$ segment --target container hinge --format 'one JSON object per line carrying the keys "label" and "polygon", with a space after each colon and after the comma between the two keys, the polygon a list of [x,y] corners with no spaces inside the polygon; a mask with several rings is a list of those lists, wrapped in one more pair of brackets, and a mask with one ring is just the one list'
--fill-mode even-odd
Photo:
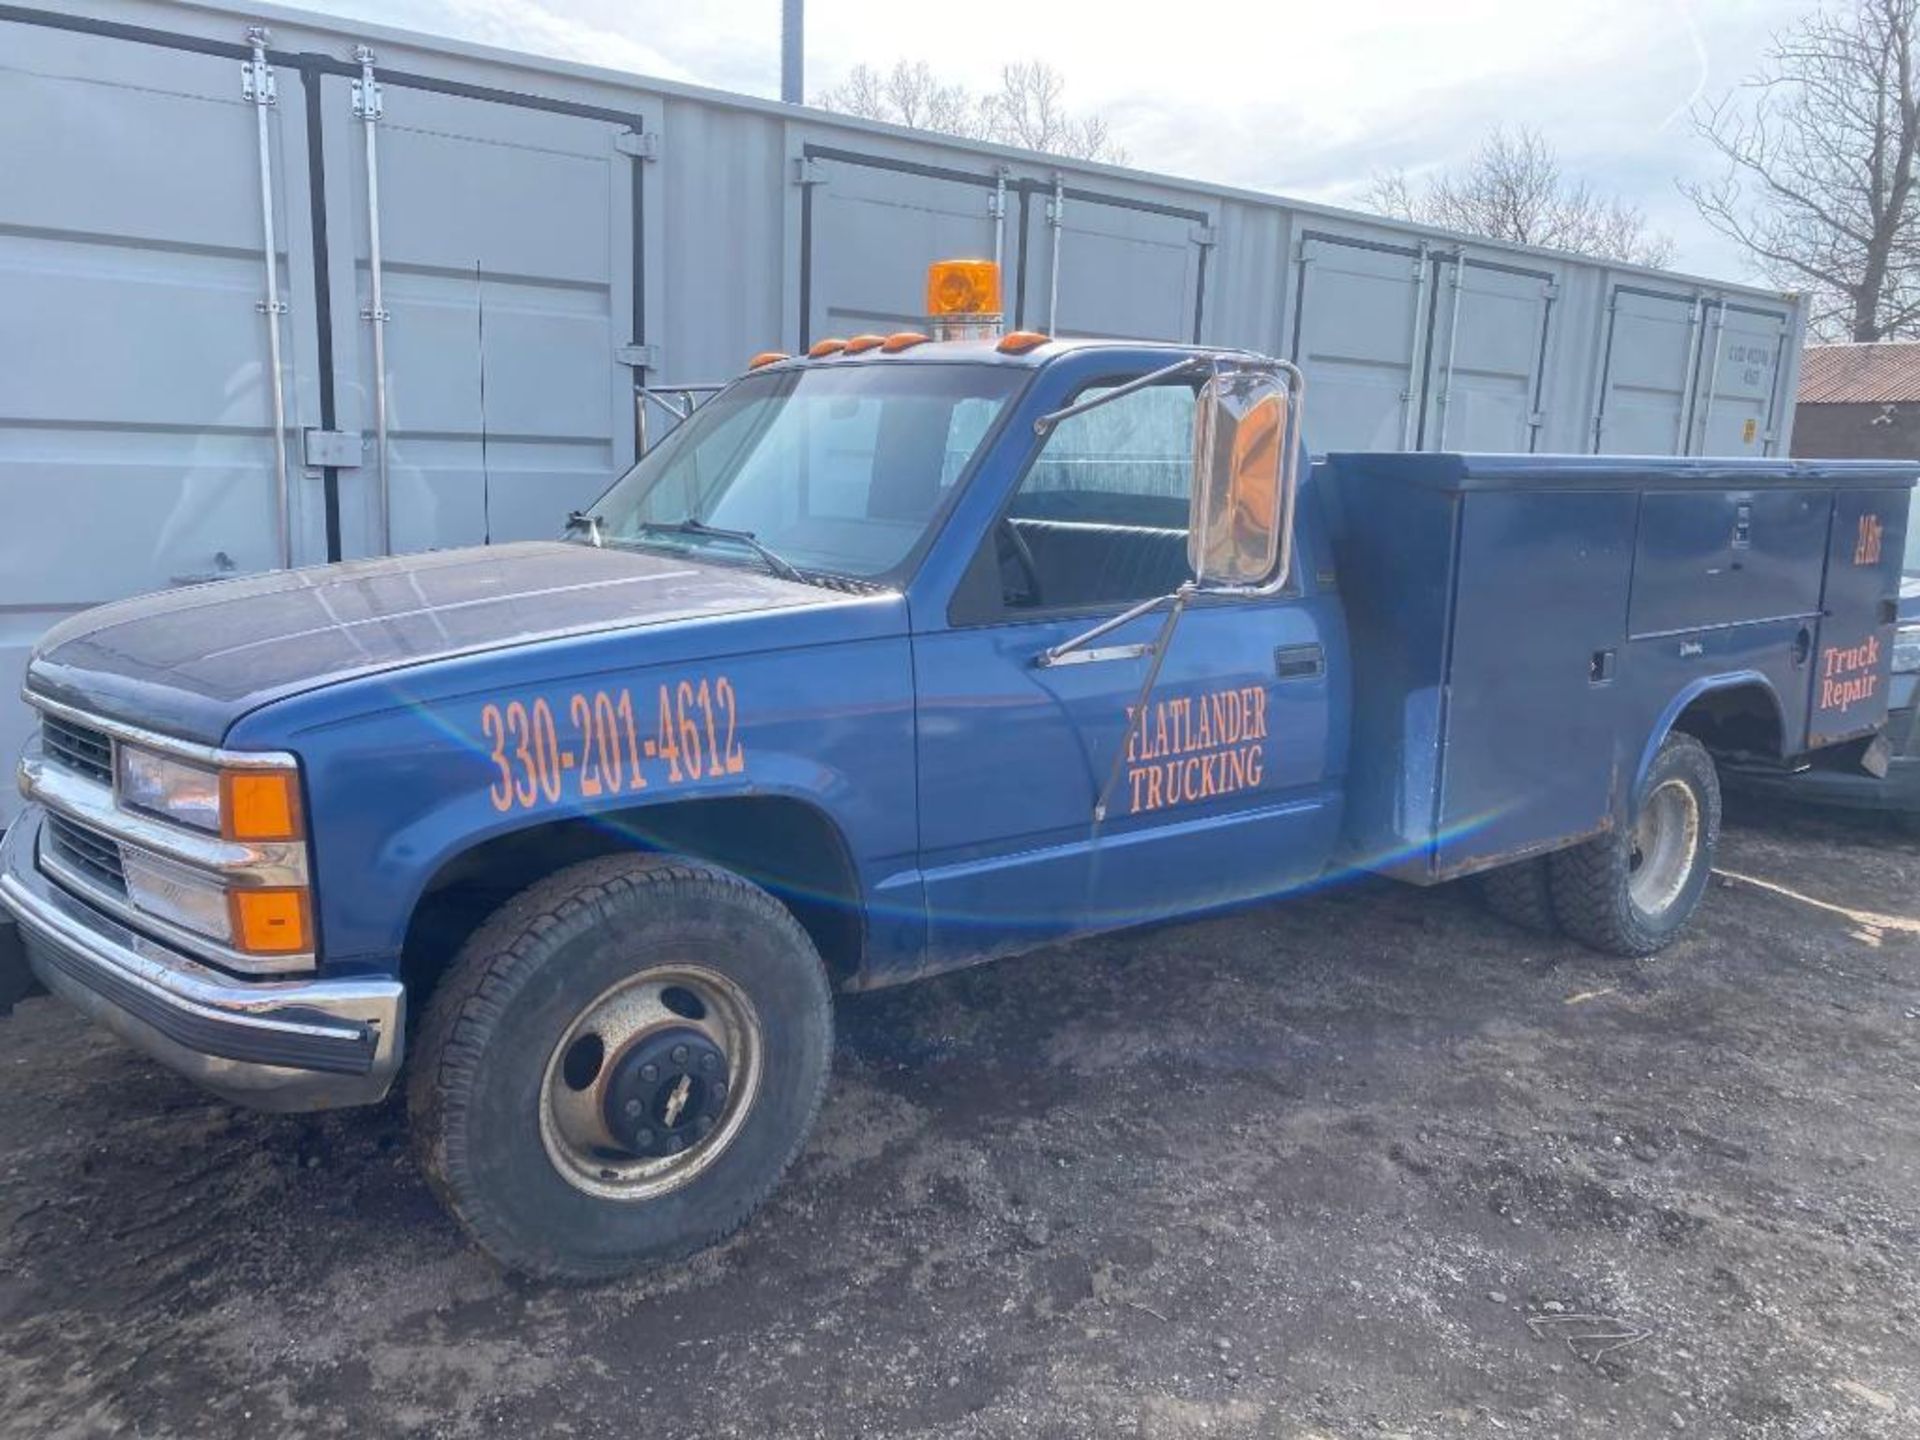
{"label": "container hinge", "polygon": [[818,160],[812,157],[795,157],[793,181],[796,185],[807,186],[825,183],[827,179],[825,168]]}
{"label": "container hinge", "polygon": [[358,119],[370,122],[379,120],[383,113],[383,99],[381,86],[372,77],[373,51],[361,46],[356,52],[355,57],[363,67],[361,78],[354,80],[351,85],[352,103],[352,113]]}
{"label": "container hinge", "polygon": [[1529,429],[1537,430],[1544,426],[1546,418],[1544,412],[1534,411],[1528,417],[1526,424]]}
{"label": "container hinge", "polygon": [[635,369],[657,369],[659,365],[659,346],[654,344],[631,344],[617,347],[615,353],[616,363]]}
{"label": "container hinge", "polygon": [[660,136],[655,132],[624,130],[615,134],[613,138],[614,148],[618,153],[646,161],[658,161],[660,157]]}
{"label": "container hinge", "polygon": [[1190,236],[1192,243],[1203,248],[1216,246],[1218,242],[1218,230],[1212,223],[1195,223],[1191,229]]}
{"label": "container hinge", "polygon": [[303,460],[306,467],[313,469],[358,467],[363,463],[364,439],[360,432],[332,431],[310,428],[303,431]]}
{"label": "container hinge", "polygon": [[[242,65],[243,97],[247,102],[270,107],[277,103],[277,89],[273,67],[263,59],[245,61]],[[249,40],[263,49],[269,36],[265,30],[256,27],[249,30]]]}
{"label": "container hinge", "polygon": [[1059,231],[1064,226],[1066,200],[1063,181],[1056,177],[1045,208],[1045,220],[1049,227]]}
{"label": "container hinge", "polygon": [[286,301],[280,300],[262,300],[255,301],[254,308],[260,314],[285,315],[289,313],[289,307]]}
{"label": "container hinge", "polygon": [[1549,279],[1542,284],[1542,297],[1547,300],[1554,300],[1559,297],[1560,287],[1557,280]]}
{"label": "container hinge", "polygon": [[1006,183],[1009,172],[1008,167],[1000,166],[995,170],[996,182],[995,187],[987,195],[987,213],[989,217],[996,220],[1003,219],[1007,213],[1007,192]]}

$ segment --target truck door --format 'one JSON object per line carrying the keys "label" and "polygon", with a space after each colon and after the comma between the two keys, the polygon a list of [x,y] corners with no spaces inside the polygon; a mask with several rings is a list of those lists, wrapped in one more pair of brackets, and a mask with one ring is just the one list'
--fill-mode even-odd
{"label": "truck door", "polygon": [[[1043,653],[1143,599],[1167,593],[1188,577],[1186,531],[1194,390],[1184,383],[1149,388],[1062,423],[1026,457],[1011,494],[979,545],[944,617],[916,619],[921,854],[934,962],[1023,945],[1051,933],[1125,924],[1272,892],[1320,868],[1339,817],[1331,783],[1330,697],[1345,690],[1340,623],[1329,601],[1301,591],[1265,600],[1196,603],[1180,626],[1097,833],[1092,814],[1119,752],[1162,616],[1143,616],[1063,665],[1039,666]],[[1123,373],[1057,395],[1060,405],[1134,377]]]}

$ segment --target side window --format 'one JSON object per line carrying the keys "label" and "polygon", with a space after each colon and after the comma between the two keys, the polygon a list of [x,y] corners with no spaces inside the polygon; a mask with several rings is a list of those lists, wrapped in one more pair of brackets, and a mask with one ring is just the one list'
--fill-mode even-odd
{"label": "side window", "polygon": [[[1152,386],[1062,422],[1050,435],[1023,480],[997,536],[1004,606],[1010,610],[1048,610],[1126,604],[1169,593],[1192,576],[1187,557],[1187,530],[1196,393],[1187,385]],[[1098,397],[1100,388],[1080,393],[1077,402]]]}

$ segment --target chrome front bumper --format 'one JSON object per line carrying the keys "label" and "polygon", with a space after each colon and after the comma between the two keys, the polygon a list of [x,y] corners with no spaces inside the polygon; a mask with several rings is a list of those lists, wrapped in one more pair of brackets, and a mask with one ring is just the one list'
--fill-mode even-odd
{"label": "chrome front bumper", "polygon": [[404,1044],[404,986],[379,976],[275,981],[236,980],[138,933],[51,883],[37,865],[43,810],[30,806],[0,838],[0,907],[16,919],[32,970],[46,988],[150,1056],[227,1099],[265,1110],[301,1111],[371,1103],[384,1097],[399,1067]]}

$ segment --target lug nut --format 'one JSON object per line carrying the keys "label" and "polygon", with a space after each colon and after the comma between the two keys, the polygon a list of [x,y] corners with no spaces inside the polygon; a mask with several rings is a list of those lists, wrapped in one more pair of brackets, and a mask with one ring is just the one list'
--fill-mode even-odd
{"label": "lug nut", "polygon": [[625,1114],[630,1118],[638,1118],[643,1112],[643,1107],[640,1101],[636,1099],[628,1100],[624,1107]]}
{"label": "lug nut", "polygon": [[642,1127],[635,1131],[634,1141],[635,1147],[644,1148],[651,1145],[655,1139],[654,1132],[649,1128]]}
{"label": "lug nut", "polygon": [[648,1062],[640,1068],[640,1077],[643,1081],[650,1082],[657,1080],[659,1073],[657,1065]]}
{"label": "lug nut", "polygon": [[703,1114],[698,1118],[697,1127],[700,1134],[704,1136],[711,1132],[715,1124],[714,1116],[708,1114]]}
{"label": "lug nut", "polygon": [[707,1052],[700,1057],[699,1066],[703,1072],[711,1073],[717,1066],[717,1056],[711,1052]]}
{"label": "lug nut", "polygon": [[715,1081],[711,1088],[712,1099],[717,1103],[725,1100],[727,1093],[727,1084],[723,1081]]}
{"label": "lug nut", "polygon": [[689,1055],[688,1046],[681,1044],[674,1047],[670,1053],[670,1057],[675,1065],[684,1065],[687,1061]]}

